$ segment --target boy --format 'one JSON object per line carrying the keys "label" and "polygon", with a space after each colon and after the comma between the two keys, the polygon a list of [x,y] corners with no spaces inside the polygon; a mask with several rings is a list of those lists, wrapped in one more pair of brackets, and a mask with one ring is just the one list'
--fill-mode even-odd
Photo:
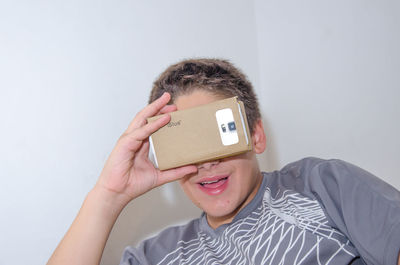
{"label": "boy", "polygon": [[[178,180],[188,197],[204,211],[203,215],[183,226],[168,228],[155,237],[145,241],[137,248],[126,248],[120,264],[375,264],[400,264],[398,257],[400,242],[400,192],[363,170],[342,161],[307,158],[284,167],[281,171],[261,173],[255,156],[266,148],[266,140],[255,95],[251,85],[243,74],[227,61],[210,59],[184,60],[168,68],[155,82],[150,98],[150,104],[138,113],[123,135],[119,139],[106,164],[96,185],[89,193],[77,217],[51,258],[48,264],[98,264],[111,228],[122,209],[132,200],[153,188],[168,182]],[[236,156],[165,171],[156,170],[148,159],[148,137],[155,131],[168,123],[170,119],[169,112],[185,109],[236,95],[244,102],[252,138],[253,150]],[[167,114],[155,122],[147,124],[145,119],[158,114]]]}

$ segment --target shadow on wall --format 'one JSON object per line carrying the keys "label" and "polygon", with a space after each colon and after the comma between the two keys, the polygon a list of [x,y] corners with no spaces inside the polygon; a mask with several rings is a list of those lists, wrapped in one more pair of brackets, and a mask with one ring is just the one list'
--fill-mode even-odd
{"label": "shadow on wall", "polygon": [[201,215],[201,210],[194,205],[186,196],[176,181],[157,188],[132,201],[123,211],[119,217],[112,231],[104,251],[101,265],[112,264],[119,264],[123,251],[128,245],[135,246],[144,239],[156,234],[163,229],[169,226],[182,224]]}
{"label": "shadow on wall", "polygon": [[257,155],[258,163],[259,161],[260,170],[268,172],[280,169],[281,167],[279,160],[277,149],[274,139],[271,127],[267,120],[266,120],[262,114],[263,118],[262,119],[265,133],[267,140],[266,150],[261,154]]}
{"label": "shadow on wall", "polygon": [[[177,182],[173,182],[160,187],[149,192],[131,202],[124,210],[119,217],[112,231],[103,254],[102,265],[111,264],[118,264],[122,255],[124,248],[129,245],[137,246],[140,241],[155,234],[168,226],[182,224],[192,219],[200,216],[201,212],[186,196]],[[277,150],[273,140],[272,132],[266,119],[263,119],[264,128],[267,138],[267,147],[264,153],[257,156],[261,171],[272,171],[279,168]]]}

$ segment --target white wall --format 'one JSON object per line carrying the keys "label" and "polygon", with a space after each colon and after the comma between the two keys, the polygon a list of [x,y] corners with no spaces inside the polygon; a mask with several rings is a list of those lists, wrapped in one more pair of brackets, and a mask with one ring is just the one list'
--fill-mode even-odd
{"label": "white wall", "polygon": [[271,140],[270,151],[276,159],[274,166],[278,167],[306,156],[316,156],[326,158],[340,158],[356,164],[379,176],[399,189],[400,185],[399,171],[400,167],[400,105],[400,2],[363,0],[349,1],[318,1],[314,0],[298,1],[265,1],[257,0],[255,4],[257,24],[260,86],[263,110]]}
{"label": "white wall", "polygon": [[[0,117],[1,124],[0,145],[0,208],[1,212],[0,227],[0,264],[44,264],[73,220],[87,192],[94,184],[113,145],[138,110],[145,105],[152,82],[166,66],[183,58],[197,56],[229,58],[247,74],[259,93],[269,137],[269,149],[261,159],[263,169],[275,169],[303,156],[339,157],[364,167],[400,189],[400,183],[396,175],[399,170],[400,149],[398,117],[399,81],[399,4],[388,1],[336,1],[329,3],[314,1],[235,1],[134,1],[42,1],[2,0],[0,4]],[[199,211],[186,199],[176,184],[170,184],[147,194],[129,205],[119,218],[106,247],[103,264],[116,264],[125,245],[134,244],[168,224],[179,223],[199,215]]]}
{"label": "white wall", "polygon": [[[42,1],[2,0],[0,4],[0,109],[1,131],[0,172],[1,176],[0,195],[1,216],[0,221],[0,264],[44,264],[73,220],[86,194],[94,184],[113,145],[138,110],[145,106],[153,80],[170,64],[186,57],[200,56],[229,58],[249,74],[251,80],[257,84],[257,53],[255,19],[253,5],[247,1],[186,1],[182,0],[166,1]],[[168,185],[137,200],[124,211],[115,228],[106,249],[103,264],[116,264],[125,246],[136,242],[166,225],[199,216],[200,211],[189,203],[175,185]]]}

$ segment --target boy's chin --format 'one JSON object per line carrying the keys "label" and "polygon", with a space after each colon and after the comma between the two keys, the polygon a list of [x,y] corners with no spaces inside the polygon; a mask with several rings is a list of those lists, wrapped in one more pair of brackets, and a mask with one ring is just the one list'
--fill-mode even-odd
{"label": "boy's chin", "polygon": [[205,212],[209,220],[215,220],[219,222],[226,223],[230,222],[232,220],[236,213],[236,208],[232,207],[232,209],[229,208],[231,207],[226,207],[222,209],[215,208],[211,209],[203,209]]}

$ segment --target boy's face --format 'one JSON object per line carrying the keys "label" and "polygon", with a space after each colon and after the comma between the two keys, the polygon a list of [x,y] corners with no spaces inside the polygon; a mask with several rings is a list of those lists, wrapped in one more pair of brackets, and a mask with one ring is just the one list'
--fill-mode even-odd
{"label": "boy's face", "polygon": [[[253,150],[240,155],[230,157],[215,161],[198,164],[198,172],[186,176],[180,180],[180,184],[187,195],[197,206],[206,212],[208,221],[211,227],[215,228],[223,224],[231,221],[234,217],[244,206],[248,204],[255,195],[262,181],[262,177],[255,154],[264,151],[265,147],[265,137],[261,122],[259,122],[255,127],[253,135]],[[190,94],[179,96],[174,102],[178,109],[181,110],[223,99],[203,90],[195,90]]]}

